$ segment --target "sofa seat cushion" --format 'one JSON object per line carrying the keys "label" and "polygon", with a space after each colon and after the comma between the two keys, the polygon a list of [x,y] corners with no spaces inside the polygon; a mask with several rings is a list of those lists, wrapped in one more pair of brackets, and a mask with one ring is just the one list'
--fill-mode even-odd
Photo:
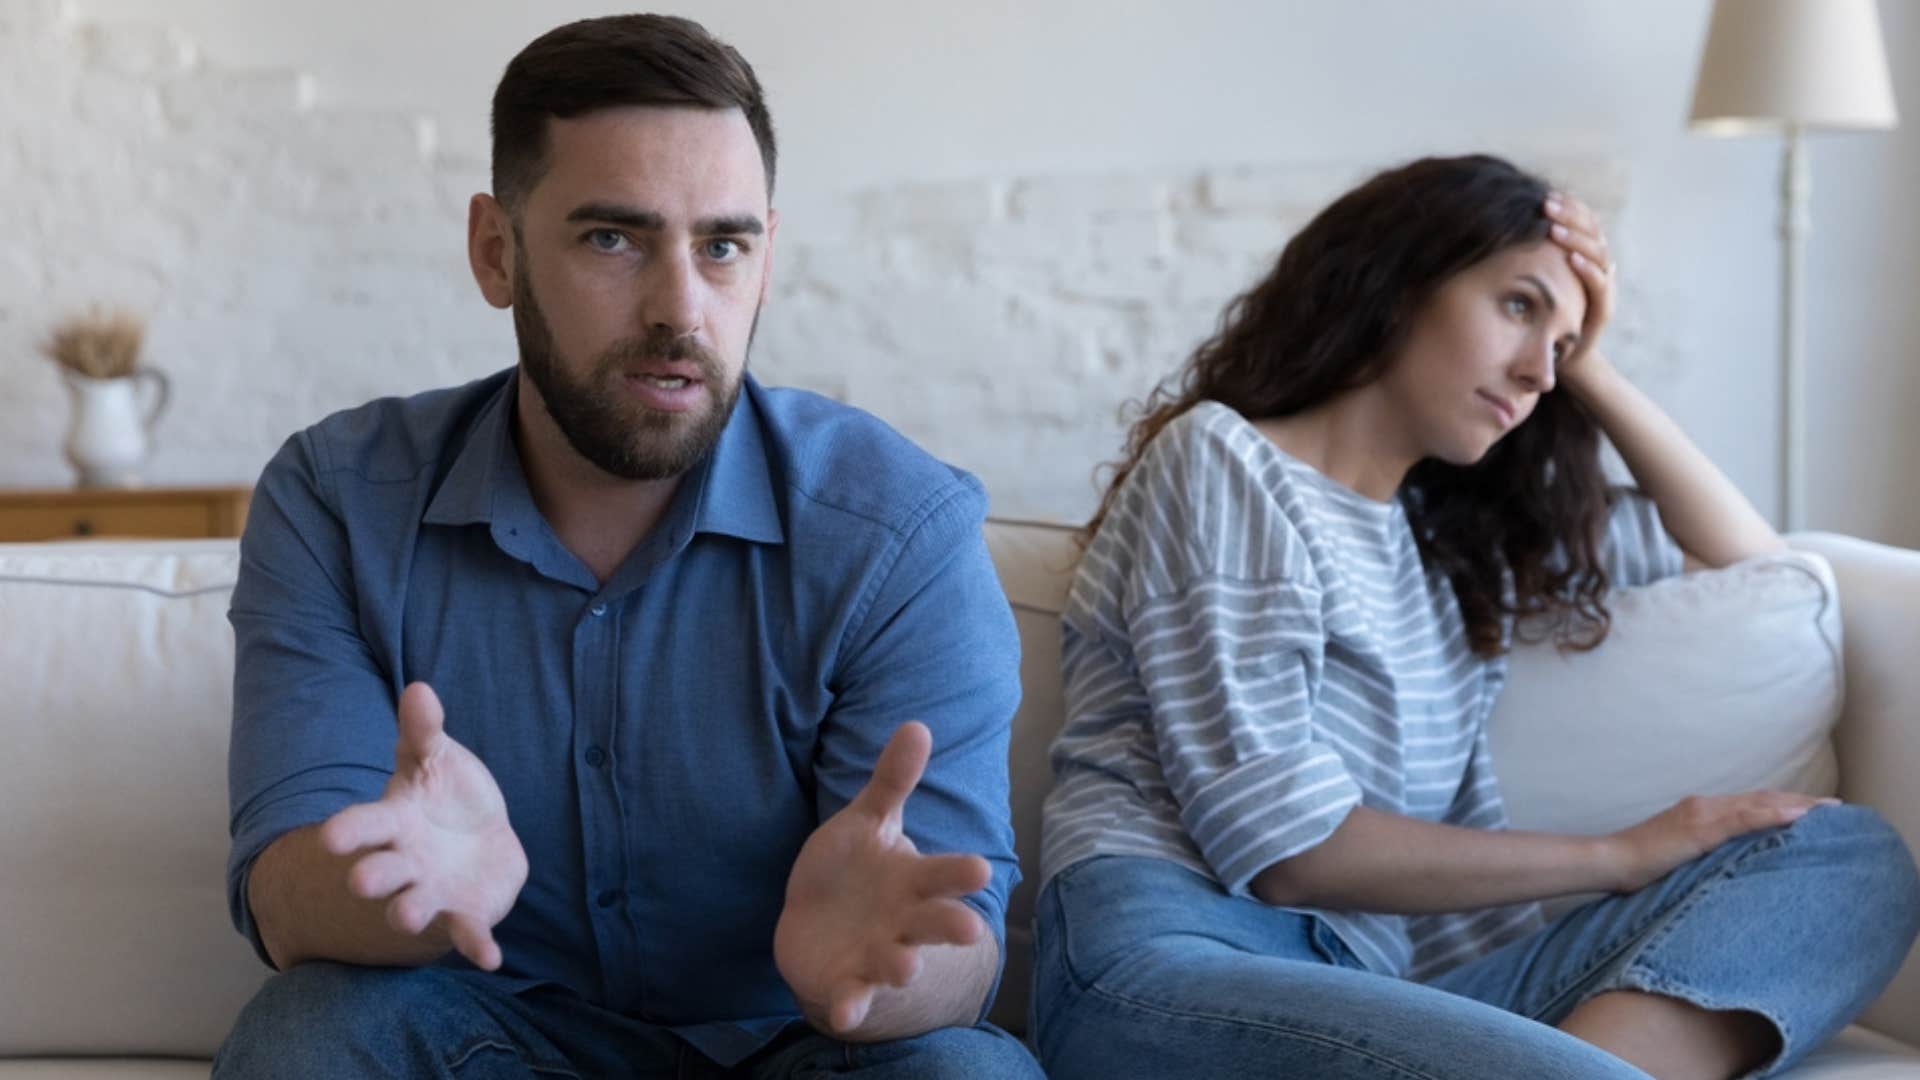
{"label": "sofa seat cushion", "polygon": [[208,1080],[211,1072],[211,1060],[197,1060],[147,1058],[77,1058],[57,1059],[0,1060],[0,1080]]}
{"label": "sofa seat cushion", "polygon": [[[1779,1080],[1920,1080],[1920,1050],[1860,1027],[1850,1027],[1790,1072],[1783,1074]],[[0,1080],[208,1080],[211,1063],[205,1060],[124,1059],[0,1060]]]}
{"label": "sofa seat cushion", "polygon": [[[1781,1080],[1920,1080],[1920,1051],[1860,1027],[1851,1027],[1796,1068],[1783,1075]],[[0,1080],[207,1080],[211,1062],[156,1059],[42,1059],[38,1060],[0,1060]]]}
{"label": "sofa seat cushion", "polygon": [[1862,1027],[1854,1026],[1843,1031],[1826,1045],[1817,1050],[1795,1068],[1781,1075],[1780,1080],[1920,1080],[1920,1050]]}

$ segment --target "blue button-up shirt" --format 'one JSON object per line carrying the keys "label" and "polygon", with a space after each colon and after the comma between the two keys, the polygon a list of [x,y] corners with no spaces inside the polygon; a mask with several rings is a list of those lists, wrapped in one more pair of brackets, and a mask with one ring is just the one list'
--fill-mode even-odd
{"label": "blue button-up shirt", "polygon": [[604,585],[558,541],[532,500],[513,437],[514,370],[463,387],[368,404],[294,435],[266,468],[252,502],[231,613],[237,648],[230,782],[232,844],[227,885],[235,924],[260,947],[244,884],[254,858],[279,835],[381,794],[393,768],[396,696],[409,681],[428,681],[445,704],[447,730],[491,769],[531,864],[527,884],[497,932],[508,980],[560,982],[594,1003],[674,1030],[721,1064],[736,1064],[799,1015],[770,948],[789,869],[808,833],[858,793],[892,731],[911,718],[931,726],[934,756],[904,815],[907,833],[923,852],[978,852],[993,866],[991,886],[968,899],[1003,943],[1004,901],[1017,876],[1008,808],[1007,744],[1018,693],[1018,638],[980,533],[986,498],[974,478],[934,460],[871,416],[805,392],[764,389],[749,378],[715,450],[685,477],[661,521]]}

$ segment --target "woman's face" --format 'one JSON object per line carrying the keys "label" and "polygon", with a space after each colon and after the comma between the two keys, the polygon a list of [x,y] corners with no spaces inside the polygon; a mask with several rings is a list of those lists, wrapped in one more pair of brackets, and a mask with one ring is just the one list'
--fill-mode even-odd
{"label": "woman's face", "polygon": [[1554,389],[1556,361],[1570,351],[1582,327],[1587,298],[1561,247],[1544,240],[1504,249],[1446,280],[1416,315],[1402,349],[1379,383],[1403,436],[1411,439],[1417,458],[1435,457],[1456,465],[1471,465],[1530,415],[1541,395]]}

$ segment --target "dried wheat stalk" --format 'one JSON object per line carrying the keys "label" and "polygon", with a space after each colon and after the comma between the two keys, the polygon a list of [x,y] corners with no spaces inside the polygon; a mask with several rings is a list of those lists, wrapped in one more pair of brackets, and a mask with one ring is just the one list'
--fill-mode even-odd
{"label": "dried wheat stalk", "polygon": [[132,376],[139,368],[139,354],[145,330],[144,322],[139,316],[127,311],[93,312],[71,317],[55,326],[51,337],[41,346],[44,354],[66,369],[89,378],[106,379]]}

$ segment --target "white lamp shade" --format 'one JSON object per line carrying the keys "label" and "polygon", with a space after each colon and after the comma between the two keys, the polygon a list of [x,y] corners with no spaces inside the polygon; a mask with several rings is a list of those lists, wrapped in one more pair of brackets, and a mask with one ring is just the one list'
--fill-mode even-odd
{"label": "white lamp shade", "polygon": [[1875,0],[1716,0],[1690,112],[1693,128],[1709,135],[1780,131],[1792,126],[1807,128],[1882,129],[1895,127],[1897,117]]}

